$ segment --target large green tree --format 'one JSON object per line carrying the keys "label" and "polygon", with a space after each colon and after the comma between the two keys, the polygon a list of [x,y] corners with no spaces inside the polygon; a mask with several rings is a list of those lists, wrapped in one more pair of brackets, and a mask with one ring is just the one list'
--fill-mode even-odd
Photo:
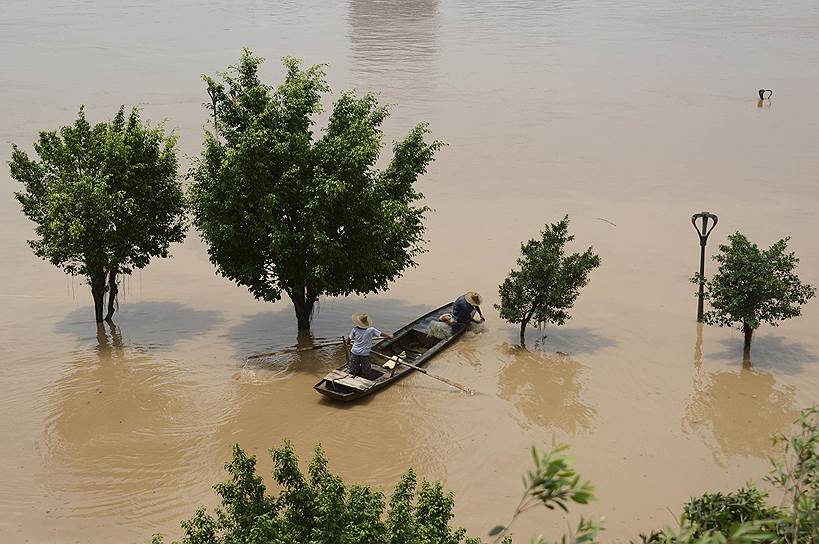
{"label": "large green tree", "polygon": [[501,304],[496,305],[501,317],[512,323],[520,324],[520,342],[524,344],[526,327],[533,320],[537,323],[552,323],[559,326],[570,318],[569,311],[579,295],[581,288],[588,284],[590,271],[600,266],[601,260],[590,247],[582,253],[566,254],[565,245],[575,239],[568,231],[569,219],[566,215],[560,222],[545,226],[539,239],[532,239],[521,245],[521,255],[517,260],[518,269],[511,271],[499,288]]}
{"label": "large green tree", "polygon": [[145,267],[153,257],[167,257],[170,243],[184,239],[184,196],[177,173],[176,137],[165,133],[162,127],[152,127],[143,122],[136,107],[127,115],[122,107],[112,121],[90,125],[82,107],[75,122],[56,131],[41,132],[34,146],[37,157],[33,160],[15,144],[10,162],[11,176],[24,185],[24,190],[14,193],[25,215],[35,222],[37,238],[28,242],[35,254],[61,268],[68,274],[85,276],[92,288],[97,323],[103,321],[105,293],[109,292],[106,319],[110,320],[115,310],[118,274],[130,274],[132,270]]}
{"label": "large green tree", "polygon": [[321,295],[364,294],[383,290],[407,268],[415,264],[414,258],[422,251],[425,207],[417,203],[423,197],[415,188],[416,179],[425,172],[441,142],[426,142],[427,126],[420,124],[393,147],[393,158],[383,171],[375,168],[382,146],[381,125],[389,113],[372,94],[344,93],[336,100],[321,138],[314,138],[314,118],[322,111],[321,98],[329,91],[322,65],[303,69],[296,58],[284,58],[285,81],[274,89],[261,81],[258,72],[262,60],[245,50],[238,64],[216,78],[205,77],[214,127],[205,133],[203,154],[194,172],[190,194],[196,224],[208,246],[209,256],[220,274],[246,287],[257,298],[275,302],[286,293],[294,305],[299,329],[309,329],[314,305]]}
{"label": "large green tree", "polygon": [[[711,309],[703,315],[705,323],[722,326],[737,326],[744,332],[744,353],[749,354],[753,332],[764,322],[776,327],[780,321],[801,315],[801,306],[815,295],[816,288],[802,283],[795,272],[799,261],[794,252],[787,251],[789,238],[781,239],[764,250],[748,240],[742,233],[737,232],[729,236],[729,244],[722,244],[713,258],[719,265],[717,272],[705,282],[705,298],[710,303]],[[699,284],[700,277],[697,273],[691,280]]]}

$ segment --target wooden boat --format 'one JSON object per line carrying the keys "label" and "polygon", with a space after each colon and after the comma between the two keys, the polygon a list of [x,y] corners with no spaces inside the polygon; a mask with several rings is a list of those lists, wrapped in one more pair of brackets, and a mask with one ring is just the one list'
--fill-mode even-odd
{"label": "wooden boat", "polygon": [[372,347],[370,358],[372,363],[370,373],[366,376],[358,376],[354,377],[347,373],[347,365],[342,366],[331,372],[313,387],[316,391],[331,398],[342,401],[351,401],[374,393],[394,383],[416,370],[399,363],[392,369],[382,366],[392,357],[396,356],[414,365],[423,367],[431,358],[457,340],[466,330],[468,326],[455,324],[451,326],[452,335],[442,340],[428,335],[432,321],[438,321],[441,314],[452,313],[452,302],[426,314],[398,330],[392,339],[382,339]]}

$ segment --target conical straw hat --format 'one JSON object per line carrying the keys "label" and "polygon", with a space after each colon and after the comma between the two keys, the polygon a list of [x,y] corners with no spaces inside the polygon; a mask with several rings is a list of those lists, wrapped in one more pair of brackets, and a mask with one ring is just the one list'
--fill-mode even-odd
{"label": "conical straw hat", "polygon": [[368,328],[373,326],[372,321],[366,313],[356,313],[352,315],[352,320],[354,324],[360,327],[364,328]]}

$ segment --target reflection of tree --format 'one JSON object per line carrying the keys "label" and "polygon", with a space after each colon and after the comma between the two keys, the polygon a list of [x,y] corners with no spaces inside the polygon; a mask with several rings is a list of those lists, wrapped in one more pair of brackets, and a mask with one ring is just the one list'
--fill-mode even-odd
{"label": "reflection of tree", "polygon": [[199,440],[207,434],[207,424],[195,408],[200,403],[191,384],[184,381],[182,372],[147,355],[133,352],[123,345],[120,329],[110,324],[110,334],[99,324],[97,353],[85,354],[69,364],[63,376],[56,381],[46,425],[46,441],[48,449],[48,479],[52,488],[72,495],[71,508],[77,514],[93,516],[112,514],[136,519],[165,510],[172,510],[175,515],[184,515],[190,497],[185,495],[191,482],[198,481],[199,475],[190,468],[199,465],[202,453]]}
{"label": "reflection of tree", "polygon": [[795,390],[791,387],[778,387],[772,374],[754,371],[746,368],[737,372],[729,371],[720,371],[697,377],[694,382],[694,393],[686,408],[683,426],[699,434],[711,434],[706,439],[718,460],[737,455],[763,458],[774,452],[770,439],[772,434],[786,431],[799,414],[794,407]]}
{"label": "reflection of tree", "polygon": [[500,369],[499,377],[500,397],[513,403],[529,424],[547,428],[557,427],[566,432],[574,432],[591,429],[596,412],[593,408],[583,403],[580,399],[583,387],[580,379],[583,369],[582,365],[570,357],[563,355],[534,352],[505,343],[502,351],[509,358]]}
{"label": "reflection of tree", "polygon": [[414,87],[427,84],[434,79],[434,74],[430,74],[437,49],[438,28],[435,20],[438,10],[438,0],[351,0],[349,10],[350,37],[354,71],[361,77],[370,78],[382,88],[385,84],[389,87],[400,88]]}
{"label": "reflection of tree", "polygon": [[773,374],[752,370],[748,359],[743,360],[743,368],[739,372],[723,371],[702,374],[702,361],[703,325],[698,323],[694,357],[694,393],[686,408],[682,426],[701,435],[708,433],[712,436],[703,438],[710,446],[717,460],[736,455],[742,455],[764,458],[775,452],[769,437],[776,433],[786,431],[797,417],[798,413],[794,406],[795,389],[791,387],[777,388]]}
{"label": "reflection of tree", "polygon": [[386,482],[395,482],[408,466],[422,467],[426,474],[444,474],[443,463],[447,456],[441,453],[441,445],[450,444],[450,437],[433,423],[434,415],[419,404],[418,386],[411,383],[412,377],[360,401],[345,403],[329,401],[311,389],[322,376],[343,362],[345,356],[340,348],[300,352],[289,370],[281,372],[242,372],[234,382],[225,419],[213,430],[212,435],[219,443],[220,455],[227,460],[233,444],[238,443],[249,452],[258,455],[260,474],[270,474],[271,461],[266,451],[286,439],[290,439],[301,456],[307,457],[317,443],[321,443],[331,462],[333,472],[338,471],[351,481],[382,485]]}

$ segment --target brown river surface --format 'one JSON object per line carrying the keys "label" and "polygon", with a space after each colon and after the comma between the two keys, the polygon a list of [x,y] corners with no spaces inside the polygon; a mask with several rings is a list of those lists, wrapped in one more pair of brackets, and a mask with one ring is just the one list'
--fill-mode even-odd
{"label": "brown river surface", "polygon": [[[456,492],[457,521],[478,536],[507,518],[517,503],[531,445],[568,441],[581,473],[597,484],[599,501],[581,511],[607,517],[606,539],[621,541],[670,523],[687,497],[709,490],[728,490],[766,474],[770,433],[786,431],[800,409],[819,398],[819,302],[808,304],[801,318],[757,332],[750,368],[743,368],[740,332],[696,325],[692,276],[700,253],[689,215],[706,208],[720,215],[708,252],[738,228],[763,245],[790,234],[804,280],[819,285],[819,4],[815,0],[733,1],[362,0],[315,2],[108,0],[4,0],[0,28],[0,140],[6,158],[14,141],[28,150],[38,131],[70,123],[83,102],[91,119],[110,118],[120,104],[142,104],[147,119],[164,120],[180,134],[183,168],[199,152],[206,95],[200,78],[236,61],[243,45],[266,57],[265,78],[280,81],[279,58],[290,53],[312,63],[327,62],[333,89],[377,90],[395,108],[384,130],[391,141],[420,120],[430,121],[432,134],[448,143],[420,185],[434,211],[428,219],[428,253],[385,294],[323,301],[313,324],[316,337],[335,337],[349,330],[349,313],[366,310],[388,331],[472,288],[485,295],[488,321],[482,334],[470,334],[432,363],[435,371],[479,391],[469,398],[419,374],[353,407],[325,403],[310,387],[344,358],[340,350],[326,350],[243,369],[246,355],[293,344],[297,339],[291,306],[255,301],[245,290],[216,275],[195,232],[169,258],[125,279],[116,327],[96,333],[88,287],[33,256],[26,244],[33,226],[20,214],[7,168],[0,171],[0,443],[0,542],[146,542],[156,531],[179,537],[178,521],[217,499],[212,491],[235,442],[258,456],[265,476],[272,465],[265,451],[289,437],[304,458],[321,441],[335,470],[349,480],[390,488],[409,465]],[[497,287],[514,263],[519,243],[568,212],[579,248],[592,244],[603,259],[565,327],[549,329],[539,350],[531,330],[528,352],[517,347],[517,329],[497,319]],[[562,515],[534,509],[514,529],[519,542],[540,531],[552,537],[566,527]],[[756,90],[772,88],[772,100],[757,104]]]}

